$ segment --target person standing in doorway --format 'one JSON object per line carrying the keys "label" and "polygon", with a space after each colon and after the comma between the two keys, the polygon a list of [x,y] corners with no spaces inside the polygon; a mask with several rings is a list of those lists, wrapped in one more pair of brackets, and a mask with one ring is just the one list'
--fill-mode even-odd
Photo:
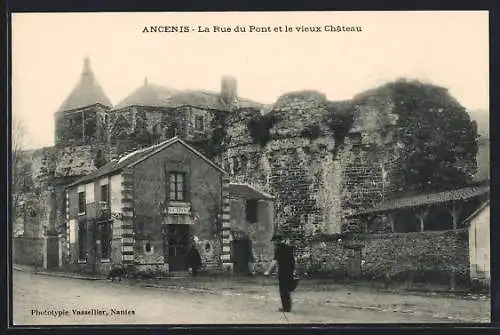
{"label": "person standing in doorway", "polygon": [[194,279],[195,278],[198,272],[198,271],[201,267],[202,263],[200,254],[196,247],[196,243],[193,243],[190,251],[188,255],[187,263],[190,268],[191,268],[191,272]]}
{"label": "person standing in doorway", "polygon": [[279,290],[282,304],[282,308],[278,310],[285,312],[291,312],[292,306],[291,294],[292,288],[293,276],[295,269],[294,249],[290,244],[290,240],[276,234],[271,240],[276,242],[274,259],[270,267],[265,273],[265,275],[269,275],[277,264],[278,270]]}

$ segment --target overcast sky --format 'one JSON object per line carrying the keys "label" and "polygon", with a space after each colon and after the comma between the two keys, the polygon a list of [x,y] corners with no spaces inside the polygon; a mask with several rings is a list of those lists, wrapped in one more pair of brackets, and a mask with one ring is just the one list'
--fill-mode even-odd
{"label": "overcast sky", "polygon": [[[399,77],[415,78],[446,87],[466,107],[472,110],[487,109],[489,84],[488,12],[296,12],[292,13],[146,13],[14,14],[12,19],[13,113],[25,122],[29,135],[29,147],[53,145],[54,119],[53,115],[76,84],[82,70],[84,56],[89,56],[94,73],[112,103],[116,104],[144,82],[146,76],[150,82],[180,89],[203,89],[219,92],[222,75],[231,75],[237,78],[239,96],[270,104],[286,92],[305,89],[313,89],[324,92],[330,100],[347,99],[358,93]],[[142,33],[144,27],[152,25],[185,25],[196,31],[199,26],[245,26],[285,26],[319,26],[323,32],[231,33],[201,33],[194,31],[187,33]],[[362,32],[324,32],[325,25],[362,26]]]}

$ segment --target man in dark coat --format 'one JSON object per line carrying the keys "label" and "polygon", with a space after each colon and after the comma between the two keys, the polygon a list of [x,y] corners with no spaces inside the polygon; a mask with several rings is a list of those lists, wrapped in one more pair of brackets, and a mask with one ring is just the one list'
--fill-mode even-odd
{"label": "man in dark coat", "polygon": [[191,249],[189,253],[188,254],[187,260],[187,264],[191,269],[192,274],[193,278],[195,278],[198,272],[198,270],[201,266],[202,265],[201,258],[199,251],[197,249],[195,244],[193,244]]}
{"label": "man in dark coat", "polygon": [[273,236],[273,241],[276,241],[274,260],[266,274],[269,274],[277,262],[278,268],[279,289],[282,305],[280,311],[287,312],[291,312],[292,306],[291,296],[293,276],[295,269],[295,265],[294,250],[289,241],[281,236]]}

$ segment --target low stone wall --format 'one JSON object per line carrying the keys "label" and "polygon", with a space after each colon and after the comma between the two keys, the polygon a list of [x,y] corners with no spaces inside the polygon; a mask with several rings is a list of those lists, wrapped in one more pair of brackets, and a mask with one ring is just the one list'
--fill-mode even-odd
{"label": "low stone wall", "polygon": [[406,233],[381,234],[365,235],[364,240],[363,257],[364,261],[363,270],[364,275],[375,277],[385,275],[386,271],[392,278],[407,272],[414,272],[418,275],[427,274],[435,279],[439,276],[447,277],[450,273],[454,272],[460,277],[466,277],[468,272],[468,254],[467,231],[462,229],[455,231],[437,231]]}
{"label": "low stone wall", "polygon": [[298,262],[297,270],[313,275],[324,275],[332,277],[346,277],[355,265],[355,257],[359,256],[361,271],[359,276],[372,279],[388,277],[394,280],[407,278],[410,273],[413,280],[421,278],[430,281],[446,280],[453,271],[460,278],[467,278],[468,270],[468,254],[467,231],[462,229],[455,231],[438,231],[406,233],[368,234],[359,235],[356,240],[350,239],[341,240],[335,239],[315,242],[309,250],[302,255]]}
{"label": "low stone wall", "polygon": [[44,246],[45,248],[44,238],[30,237],[21,237],[23,236],[13,238],[13,263],[23,265],[28,265],[38,267],[44,267]]}

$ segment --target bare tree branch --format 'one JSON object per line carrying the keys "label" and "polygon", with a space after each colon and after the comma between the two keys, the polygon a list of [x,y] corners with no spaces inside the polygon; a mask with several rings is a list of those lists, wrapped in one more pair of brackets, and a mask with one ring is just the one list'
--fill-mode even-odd
{"label": "bare tree branch", "polygon": [[11,152],[11,162],[10,160],[12,174],[11,185],[12,207],[12,219],[15,221],[19,216],[23,198],[23,188],[26,177],[26,173],[28,173],[26,166],[26,130],[22,120],[16,119],[14,118],[12,122]]}

